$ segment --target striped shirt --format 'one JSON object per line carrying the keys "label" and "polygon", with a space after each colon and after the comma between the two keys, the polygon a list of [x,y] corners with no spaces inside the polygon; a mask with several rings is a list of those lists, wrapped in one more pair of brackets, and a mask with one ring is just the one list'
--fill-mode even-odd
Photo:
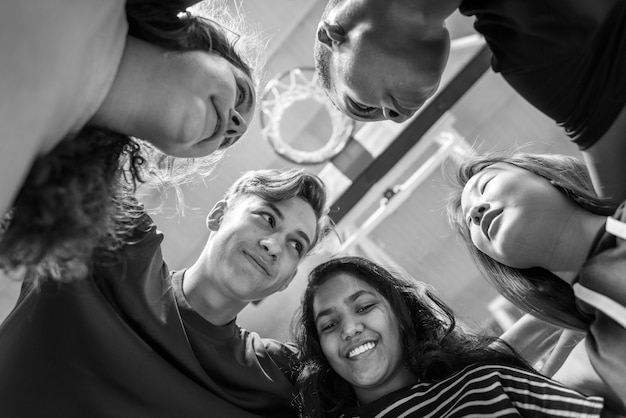
{"label": "striped shirt", "polygon": [[603,399],[599,397],[587,397],[541,375],[510,366],[481,364],[469,366],[446,379],[433,383],[421,383],[395,391],[369,404],[345,411],[344,417],[383,418],[418,417],[422,418],[487,417],[599,417],[603,407]]}

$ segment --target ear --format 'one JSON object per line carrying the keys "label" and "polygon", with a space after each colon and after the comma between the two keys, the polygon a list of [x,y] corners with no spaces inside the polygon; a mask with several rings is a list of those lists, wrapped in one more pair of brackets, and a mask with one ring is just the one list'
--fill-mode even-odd
{"label": "ear", "polygon": [[346,38],[345,33],[342,28],[338,25],[329,23],[322,20],[318,25],[317,32],[317,40],[326,46],[327,48],[332,49],[332,45],[339,45],[345,42]]}
{"label": "ear", "polygon": [[216,231],[218,230],[224,215],[228,203],[224,200],[220,200],[220,201],[216,203],[207,217],[206,222],[207,228],[211,231]]}
{"label": "ear", "polygon": [[279,292],[281,292],[285,290],[291,283],[295,277],[297,273],[298,270],[296,268],[295,270],[291,276],[283,285],[278,291]]}

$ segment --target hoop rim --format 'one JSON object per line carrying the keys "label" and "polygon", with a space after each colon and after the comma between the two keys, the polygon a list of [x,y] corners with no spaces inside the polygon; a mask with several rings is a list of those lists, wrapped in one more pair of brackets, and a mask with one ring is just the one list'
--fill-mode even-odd
{"label": "hoop rim", "polygon": [[[328,98],[326,94],[317,81],[314,67],[297,67],[284,71],[270,80],[266,85],[261,97],[259,109],[262,135],[278,155],[291,162],[302,165],[310,165],[323,163],[331,159],[343,150],[352,136],[356,125],[354,121],[341,113]],[[332,133],[324,146],[312,151],[305,151],[294,148],[283,139],[279,129],[280,121],[285,111],[297,101],[301,101],[306,99],[312,99],[323,105],[330,117],[332,128]],[[301,98],[290,99],[287,104],[279,105],[279,99],[286,92],[294,90],[295,85],[305,88],[300,93]],[[276,90],[281,80],[288,76],[292,77],[291,82],[282,93]],[[309,82],[296,82],[296,74],[302,75],[306,72],[314,73]],[[268,99],[272,93],[274,98]]]}

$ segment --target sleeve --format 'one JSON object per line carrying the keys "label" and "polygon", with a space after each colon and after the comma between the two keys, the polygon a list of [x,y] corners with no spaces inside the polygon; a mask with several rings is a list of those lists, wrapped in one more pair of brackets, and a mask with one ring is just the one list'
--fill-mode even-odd
{"label": "sleeve", "polygon": [[3,2],[0,17],[0,124],[3,130],[0,145],[0,177],[2,181],[2,192],[0,196],[0,214],[10,206],[36,155],[50,150],[68,133],[78,130],[96,112],[112,83],[125,46],[127,28],[123,0],[41,0],[35,1]]}
{"label": "sleeve", "polygon": [[544,0],[540,2],[512,0],[464,0],[459,9],[463,14],[476,17],[475,29],[485,37],[493,54],[492,65],[494,70],[501,73],[508,83],[532,105],[564,127],[567,133],[582,150],[588,148],[606,133],[626,104],[626,77],[622,77],[626,70],[626,24],[626,3],[619,0]]}
{"label": "sleeve", "polygon": [[586,396],[574,390],[567,388],[556,382],[538,374],[510,367],[502,367],[498,374],[504,390],[514,405],[524,417],[547,417],[562,416],[565,410],[568,417],[600,417],[605,403],[601,397],[593,396]]}

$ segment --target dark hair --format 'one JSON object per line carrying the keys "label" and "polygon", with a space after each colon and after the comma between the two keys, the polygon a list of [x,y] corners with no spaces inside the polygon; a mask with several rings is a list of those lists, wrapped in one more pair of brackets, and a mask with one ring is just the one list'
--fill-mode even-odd
{"label": "dark hair", "polygon": [[[84,277],[88,272],[94,249],[99,248],[99,254],[113,251],[120,245],[142,208],[133,197],[136,184],[152,180],[158,186],[176,185],[210,172],[218,158],[215,154],[199,159],[184,159],[165,156],[147,143],[104,129],[84,128],[79,133],[60,142],[52,152],[36,159],[11,209],[2,219],[0,230],[0,269],[10,273],[24,273],[27,280],[43,279],[68,280]],[[236,51],[237,39],[231,40],[226,29],[214,21],[182,12],[189,1],[127,0],[126,7],[130,35],[173,51],[202,50],[218,54],[250,76],[252,71]]]}
{"label": "dark hair", "polygon": [[48,154],[36,159],[11,209],[3,219],[0,235],[0,268],[6,271],[24,269],[25,279],[32,280],[47,278],[66,281],[85,276],[93,249],[98,245],[113,249],[117,247],[130,227],[139,208],[133,197],[136,184],[142,180],[140,172],[144,160],[137,143],[127,136],[98,129],[87,128],[82,131],[80,139],[67,139],[61,142]]}
{"label": "dark hair", "polygon": [[451,180],[455,189],[451,194],[448,204],[448,216],[451,226],[460,234],[478,267],[503,296],[521,309],[557,326],[586,331],[589,323],[589,318],[580,313],[576,307],[574,294],[570,286],[549,270],[538,267],[523,269],[512,268],[500,263],[478,250],[472,243],[469,229],[461,209],[461,196],[464,187],[473,176],[495,163],[507,163],[526,170],[547,180],[556,188],[582,208],[592,213],[609,216],[616,209],[606,201],[599,198],[594,191],[586,166],[580,159],[570,156],[554,154],[521,154],[493,153],[469,159],[462,163],[456,174],[456,178]]}
{"label": "dark hair", "polygon": [[314,298],[319,287],[339,273],[346,273],[366,282],[388,301],[399,323],[405,363],[407,368],[421,381],[439,381],[469,365],[482,363],[515,365],[529,371],[533,369],[504,342],[498,338],[466,332],[457,325],[453,311],[424,284],[400,272],[393,272],[375,263],[361,257],[341,257],[319,265],[310,274],[308,283],[297,318],[292,327],[292,332],[300,351],[300,367],[297,385],[299,392],[297,401],[302,417],[339,417],[346,408],[355,406],[356,399],[352,387],[333,370],[323,353],[315,324],[313,308]]}
{"label": "dark hair", "polygon": [[[317,33],[314,43],[313,53],[314,57],[314,63],[318,78],[318,81],[327,94],[328,94],[331,89],[331,80],[329,63],[331,56],[331,51],[317,39]],[[320,19],[322,21],[327,18],[330,11],[342,0],[329,0]]]}
{"label": "dark hair", "polygon": [[292,168],[287,170],[274,169],[251,171],[247,172],[241,177],[229,188],[224,197],[228,201],[233,202],[243,195],[255,195],[269,202],[274,203],[298,197],[310,204],[315,214],[317,222],[316,235],[310,249],[314,248],[319,240],[333,229],[333,224],[328,214],[327,198],[325,185],[319,177],[303,169]]}
{"label": "dark hair", "polygon": [[201,50],[214,53],[222,57],[251,77],[252,73],[250,66],[246,63],[236,50],[236,45],[239,38],[229,39],[230,31],[215,21],[188,13],[183,13],[187,2],[183,1],[143,0],[128,0],[126,6],[126,13],[129,26],[129,35],[139,38],[147,42],[158,45],[165,49],[176,51]]}

